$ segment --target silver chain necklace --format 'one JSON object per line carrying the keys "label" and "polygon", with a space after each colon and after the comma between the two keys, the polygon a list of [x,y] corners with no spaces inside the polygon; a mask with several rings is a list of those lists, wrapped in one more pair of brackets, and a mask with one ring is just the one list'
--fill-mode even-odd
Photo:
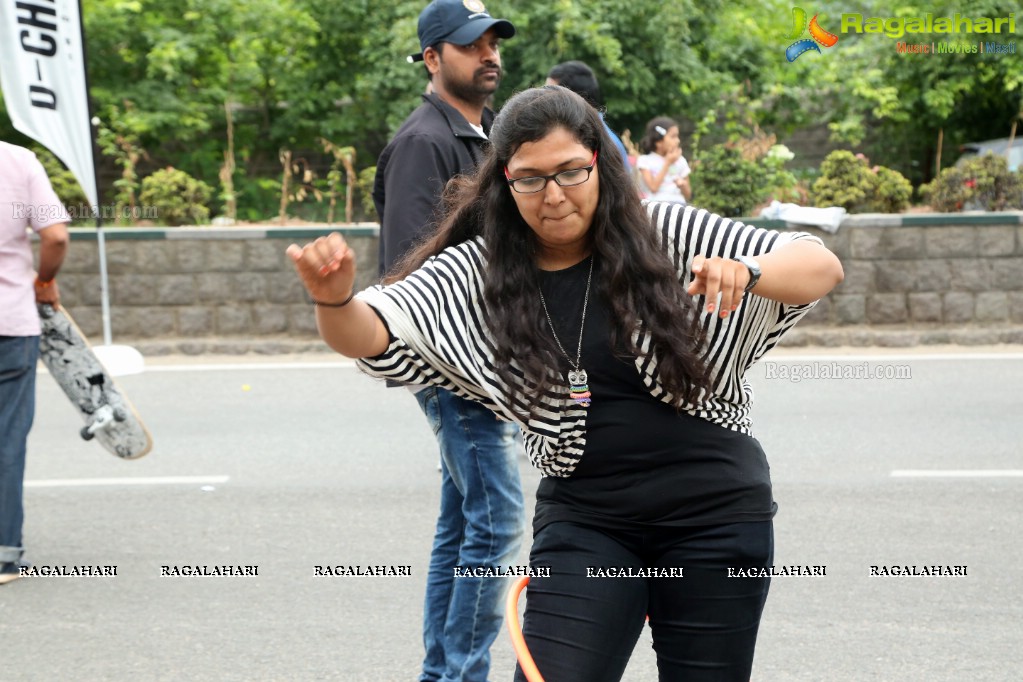
{"label": "silver chain necklace", "polygon": [[546,305],[542,290],[539,292],[542,305],[556,343],[558,347],[572,366],[572,370],[568,372],[568,376],[570,387],[570,397],[578,404],[583,407],[589,407],[591,400],[591,394],[589,390],[587,373],[581,366],[581,350],[593,269],[593,263],[594,259],[591,254],[591,261],[584,298],[584,302],[576,355],[574,362],[565,349],[557,335],[553,322]]}

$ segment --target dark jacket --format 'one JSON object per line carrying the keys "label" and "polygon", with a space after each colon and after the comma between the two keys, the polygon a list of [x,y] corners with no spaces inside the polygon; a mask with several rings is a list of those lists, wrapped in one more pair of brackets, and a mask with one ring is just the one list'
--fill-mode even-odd
{"label": "dark jacket", "polygon": [[[454,176],[472,172],[481,160],[487,140],[476,132],[460,113],[435,94],[423,96],[424,102],[408,117],[379,157],[373,189],[373,197],[381,226],[379,244],[379,263],[381,276],[389,271],[421,236],[433,230],[436,225],[435,210],[445,185]],[[486,108],[482,118],[483,130],[489,134],[495,113]]]}

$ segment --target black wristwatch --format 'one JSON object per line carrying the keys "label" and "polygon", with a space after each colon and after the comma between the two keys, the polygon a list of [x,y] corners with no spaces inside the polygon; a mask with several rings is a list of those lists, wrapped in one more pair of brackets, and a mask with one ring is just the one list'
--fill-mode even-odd
{"label": "black wristwatch", "polygon": [[756,286],[761,276],[761,269],[759,263],[751,257],[741,255],[732,259],[741,263],[747,267],[750,276],[749,281],[744,290],[746,293]]}

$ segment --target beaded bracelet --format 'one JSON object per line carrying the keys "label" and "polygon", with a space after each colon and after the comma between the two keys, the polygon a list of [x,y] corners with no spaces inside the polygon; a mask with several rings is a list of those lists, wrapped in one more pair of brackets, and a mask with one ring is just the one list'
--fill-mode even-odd
{"label": "beaded bracelet", "polygon": [[355,293],[354,288],[349,296],[341,303],[331,303],[319,301],[312,299],[312,301],[315,305],[319,306],[335,308],[339,308],[343,307],[347,305],[353,300]]}

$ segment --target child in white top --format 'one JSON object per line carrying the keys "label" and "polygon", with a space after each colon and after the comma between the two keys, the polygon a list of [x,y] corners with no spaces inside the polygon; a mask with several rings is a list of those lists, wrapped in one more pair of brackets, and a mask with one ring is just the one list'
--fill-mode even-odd
{"label": "child in white top", "polygon": [[647,125],[644,136],[640,142],[640,149],[644,154],[637,159],[637,168],[639,172],[641,193],[645,199],[668,201],[685,204],[692,194],[689,180],[690,168],[681,151],[678,125],[672,119],[665,117],[658,117],[651,120]]}

